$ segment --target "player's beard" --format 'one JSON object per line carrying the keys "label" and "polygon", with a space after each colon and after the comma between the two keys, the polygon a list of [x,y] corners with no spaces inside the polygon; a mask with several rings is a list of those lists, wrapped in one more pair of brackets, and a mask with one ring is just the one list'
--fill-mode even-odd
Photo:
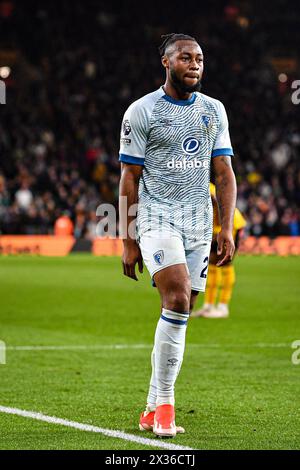
{"label": "player's beard", "polygon": [[175,71],[171,69],[170,72],[170,76],[172,83],[174,87],[180,94],[185,93],[192,93],[197,91],[200,92],[202,84],[201,83],[201,79],[199,79],[197,83],[195,85],[191,86],[186,85],[182,80],[180,80]]}

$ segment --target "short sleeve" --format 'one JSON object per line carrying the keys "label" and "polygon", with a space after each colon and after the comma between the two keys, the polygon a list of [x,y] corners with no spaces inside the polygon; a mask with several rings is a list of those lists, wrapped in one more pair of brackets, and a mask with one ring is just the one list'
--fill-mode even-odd
{"label": "short sleeve", "polygon": [[144,165],[148,131],[147,115],[140,103],[133,103],[125,113],[122,123],[121,131],[119,159],[121,162],[139,165],[143,166]]}
{"label": "short sleeve", "polygon": [[218,108],[219,114],[220,124],[218,132],[213,149],[212,153],[212,157],[216,157],[221,155],[234,156],[230,138],[228,120],[226,112],[224,105],[220,102],[218,102]]}

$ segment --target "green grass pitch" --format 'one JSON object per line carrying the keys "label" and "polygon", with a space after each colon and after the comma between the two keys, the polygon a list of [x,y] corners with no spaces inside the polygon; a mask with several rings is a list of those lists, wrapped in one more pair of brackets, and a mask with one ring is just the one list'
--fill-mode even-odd
{"label": "green grass pitch", "polygon": [[[139,415],[144,406],[150,375],[150,352],[160,307],[158,293],[151,286],[149,276],[145,273],[137,283],[123,277],[119,258],[97,258],[85,255],[72,255],[66,258],[1,257],[0,262],[0,338],[8,347],[6,365],[0,365],[0,405],[38,412],[70,420],[156,439],[137,430]],[[177,423],[186,428],[186,434],[177,436],[171,443],[199,449],[300,449],[299,391],[300,367],[292,363],[292,342],[300,338],[300,304],[299,300],[300,258],[256,257],[239,256],[235,261],[237,277],[229,320],[190,319],[188,328],[185,360],[176,387]],[[149,447],[114,438],[0,413],[0,449],[149,449]],[[14,346],[86,346],[131,345],[121,349],[45,350],[14,350]],[[145,347],[134,348],[137,343]]]}

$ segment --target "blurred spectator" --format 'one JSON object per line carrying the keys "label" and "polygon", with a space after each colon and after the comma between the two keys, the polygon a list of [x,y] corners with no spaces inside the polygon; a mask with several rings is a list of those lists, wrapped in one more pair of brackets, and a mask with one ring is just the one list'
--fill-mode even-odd
{"label": "blurred spectator", "polygon": [[105,236],[103,233],[99,234],[98,232],[97,234],[98,217],[96,216],[96,212],[92,211],[89,212],[89,218],[86,227],[86,234],[85,238],[89,240],[93,240],[96,236]]}
{"label": "blurred spectator", "polygon": [[20,189],[18,189],[15,195],[15,198],[17,203],[20,208],[21,209],[25,211],[29,209],[33,200],[33,195],[29,188],[29,184],[27,182],[23,182]]}
{"label": "blurred spectator", "polygon": [[66,236],[73,235],[74,230],[74,226],[72,220],[66,215],[62,215],[55,221],[54,230],[54,235],[59,236]]}
{"label": "blurred spectator", "polygon": [[10,203],[10,199],[9,194],[6,188],[6,182],[4,176],[0,175],[0,217],[4,214],[6,209],[9,205]]}
{"label": "blurred spectator", "polygon": [[85,214],[85,209],[84,205],[80,204],[78,204],[76,208],[76,212],[74,228],[74,235],[76,239],[84,238],[86,234],[87,228],[87,222]]}

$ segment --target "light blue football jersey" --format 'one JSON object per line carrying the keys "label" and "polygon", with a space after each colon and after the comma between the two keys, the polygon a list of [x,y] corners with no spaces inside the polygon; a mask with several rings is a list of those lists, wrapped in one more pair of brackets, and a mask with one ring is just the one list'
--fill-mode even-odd
{"label": "light blue football jersey", "polygon": [[210,241],[212,236],[212,206],[209,188],[211,159],[221,155],[233,155],[228,126],[228,121],[225,109],[221,102],[198,92],[193,94],[190,100],[176,100],[165,94],[162,87],[131,104],[125,113],[122,124],[120,147],[120,162],[144,166],[140,181],[137,223],[137,237],[150,230],[166,230],[170,227],[179,231],[185,238]]}

